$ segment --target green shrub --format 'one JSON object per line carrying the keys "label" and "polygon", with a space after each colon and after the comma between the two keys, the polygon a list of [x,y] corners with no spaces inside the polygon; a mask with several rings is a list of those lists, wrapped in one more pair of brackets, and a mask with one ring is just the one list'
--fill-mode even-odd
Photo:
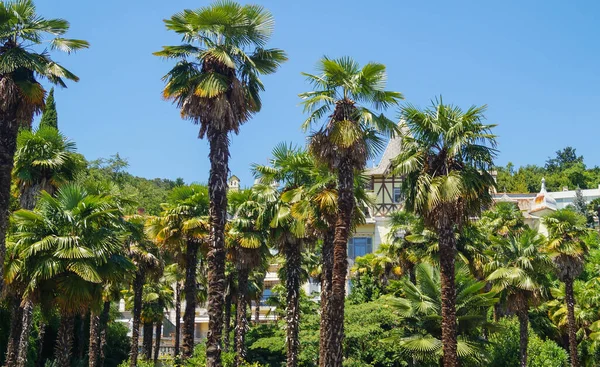
{"label": "green shrub", "polygon": [[[203,342],[195,347],[193,356],[185,362],[184,367],[206,367],[206,346]],[[223,367],[234,367],[235,354],[234,352],[222,352],[222,359]],[[240,366],[243,367],[264,367],[258,363],[245,363]]]}
{"label": "green shrub", "polygon": [[130,338],[127,336],[128,330],[127,326],[119,322],[110,322],[107,326],[106,349],[106,357],[104,365],[106,367],[117,367],[125,360],[127,360],[130,349]]}
{"label": "green shrub", "polygon": [[[501,320],[499,324],[501,329],[491,335],[489,339],[491,343],[488,348],[490,357],[489,367],[510,367],[519,365],[519,328],[518,321],[514,318]],[[559,367],[568,366],[568,357],[566,351],[551,340],[543,340],[539,337],[530,329],[528,349],[528,367]]]}

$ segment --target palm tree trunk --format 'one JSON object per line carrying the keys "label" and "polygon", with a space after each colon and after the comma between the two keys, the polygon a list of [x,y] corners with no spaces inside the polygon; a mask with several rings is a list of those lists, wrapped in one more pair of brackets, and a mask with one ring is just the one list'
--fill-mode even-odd
{"label": "palm tree trunk", "polygon": [[175,330],[174,353],[175,359],[179,354],[180,345],[181,329],[181,282],[177,281],[175,289]]}
{"label": "palm tree trunk", "polygon": [[30,334],[33,320],[33,304],[31,301],[27,301],[23,307],[22,316],[22,321],[21,332],[20,336],[19,341],[18,353],[16,367],[27,367],[27,359],[29,343]]}
{"label": "palm tree trunk", "polygon": [[153,327],[153,323],[151,322],[145,322],[143,325],[143,338],[142,353],[144,357],[149,362],[152,358],[152,347]]}
{"label": "palm tree trunk", "polygon": [[61,318],[60,323],[55,349],[55,361],[58,366],[69,366],[71,359],[73,343],[74,331],[74,317],[69,315],[62,315]]}
{"label": "palm tree trunk", "polygon": [[85,350],[87,349],[85,345],[85,330],[86,316],[90,313],[89,311],[81,315],[77,319],[76,325],[78,326],[77,330],[77,334],[75,338],[76,348],[78,352],[78,359],[83,360]]}
{"label": "palm tree trunk", "polygon": [[103,309],[100,318],[100,336],[99,355],[99,359],[98,366],[103,367],[106,357],[107,330],[108,326],[109,317],[111,302],[106,300],[103,305]]}
{"label": "palm tree trunk", "polygon": [[141,321],[142,301],[143,287],[145,280],[145,275],[144,271],[140,270],[137,273],[133,282],[134,299],[132,317],[132,330],[131,345],[129,357],[130,361],[130,367],[136,367],[139,351],[139,330]]}
{"label": "palm tree trunk", "polygon": [[258,325],[260,321],[260,292],[255,301],[255,310],[254,321],[255,325]]}
{"label": "palm tree trunk", "polygon": [[38,340],[36,364],[37,367],[42,367],[45,363],[43,359],[44,339],[45,339],[46,329],[47,326],[44,321],[41,321],[39,327],[38,336]]}
{"label": "palm tree trunk", "polygon": [[23,309],[21,305],[22,300],[20,296],[14,295],[11,301],[11,320],[9,336],[7,349],[6,353],[5,364],[6,367],[15,367],[17,358],[18,355],[19,341],[21,334],[21,330],[23,315]]}
{"label": "palm tree trunk", "polygon": [[443,363],[444,367],[458,367],[457,344],[456,303],[455,268],[455,260],[456,242],[454,234],[454,225],[452,219],[447,213],[443,212],[439,214],[438,223],[440,268],[441,288],[442,314],[442,333],[443,355]]}
{"label": "palm tree trunk", "polygon": [[207,136],[210,147],[209,157],[211,164],[209,179],[209,187],[210,207],[209,211],[211,232],[209,250],[207,258],[208,268],[208,303],[209,327],[207,341],[207,367],[221,367],[221,344],[223,324],[223,313],[225,286],[225,226],[227,215],[227,181],[229,153],[229,141],[227,132],[208,127]]}
{"label": "palm tree trunk", "polygon": [[182,354],[184,359],[190,358],[193,354],[194,344],[194,335],[195,317],[197,294],[197,288],[196,271],[198,260],[198,244],[192,240],[188,240],[186,246],[186,267],[185,284],[184,288],[186,304],[184,315],[183,336],[183,352]]}
{"label": "palm tree trunk", "polygon": [[233,274],[229,274],[227,277],[227,282],[229,289],[226,294],[225,299],[225,304],[224,309],[225,307],[224,324],[224,350],[229,353],[230,347],[230,334],[231,318],[232,298],[232,294],[231,285],[233,281]]}
{"label": "palm tree trunk", "polygon": [[328,329],[324,332],[330,333],[326,348],[328,354],[326,358],[329,367],[341,367],[343,360],[344,316],[344,304],[346,292],[347,266],[347,245],[350,233],[351,221],[355,204],[354,195],[354,171],[349,159],[344,158],[338,168],[338,209],[335,230],[333,256],[334,260],[332,274],[332,288],[329,302],[330,312]]}
{"label": "palm tree trunk", "polygon": [[527,367],[527,359],[528,337],[528,331],[529,321],[528,312],[526,308],[525,310],[521,310],[516,313],[518,317],[520,326],[520,367]]}
{"label": "palm tree trunk", "polygon": [[328,363],[327,359],[328,353],[327,341],[331,338],[327,333],[331,330],[329,326],[331,314],[329,301],[331,297],[332,285],[333,257],[333,242],[335,234],[334,226],[330,226],[326,232],[324,238],[322,250],[322,261],[321,284],[320,307],[321,311],[320,326],[319,365],[321,367],[328,367]]}
{"label": "palm tree trunk", "polygon": [[100,317],[96,311],[92,310],[90,316],[89,347],[89,367],[97,367],[98,365],[99,356],[100,328]]}
{"label": "palm tree trunk", "polygon": [[19,199],[21,208],[28,210],[33,210],[37,202],[38,196],[42,188],[39,183],[35,183],[31,185],[26,187],[25,187],[20,190],[20,197]]}
{"label": "palm tree trunk", "polygon": [[575,302],[574,298],[573,283],[573,279],[570,278],[565,280],[565,296],[567,308],[568,331],[569,343],[569,349],[571,365],[573,367],[577,367],[579,366],[577,350],[576,326],[574,308]]}
{"label": "palm tree trunk", "polygon": [[154,358],[154,363],[156,366],[160,352],[161,339],[162,331],[162,325],[163,323],[162,318],[160,321],[156,322],[155,331],[155,337]]}
{"label": "palm tree trunk", "polygon": [[286,289],[287,293],[286,316],[286,335],[287,367],[298,367],[299,338],[299,324],[300,318],[299,301],[301,269],[302,264],[301,249],[301,243],[285,243],[284,253],[286,264]]}
{"label": "palm tree trunk", "polygon": [[[19,124],[16,117],[16,112],[10,107],[5,110],[0,110],[0,274],[3,274],[3,269],[6,247],[6,235],[8,227],[8,222],[10,203],[10,192],[15,150]],[[2,293],[4,282],[0,282],[0,293]]]}
{"label": "palm tree trunk", "polygon": [[239,367],[244,363],[246,356],[245,339],[245,335],[248,328],[246,311],[247,309],[247,300],[248,284],[249,270],[246,268],[241,268],[238,272],[238,290],[235,335],[235,366]]}

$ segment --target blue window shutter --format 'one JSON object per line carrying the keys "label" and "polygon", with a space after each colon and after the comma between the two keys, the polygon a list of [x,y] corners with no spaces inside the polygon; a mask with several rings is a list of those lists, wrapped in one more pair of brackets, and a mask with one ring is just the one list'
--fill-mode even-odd
{"label": "blue window shutter", "polygon": [[367,253],[371,253],[373,252],[372,243],[372,239],[373,238],[369,237],[367,239]]}

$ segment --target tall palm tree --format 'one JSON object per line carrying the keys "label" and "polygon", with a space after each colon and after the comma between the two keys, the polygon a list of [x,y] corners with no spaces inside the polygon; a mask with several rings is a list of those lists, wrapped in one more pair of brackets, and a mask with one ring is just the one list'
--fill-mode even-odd
{"label": "tall palm tree", "polygon": [[546,294],[546,275],[544,271],[550,264],[549,258],[541,252],[545,238],[532,229],[527,229],[521,233],[511,234],[504,238],[499,231],[500,236],[496,237],[490,250],[492,261],[484,266],[487,273],[487,280],[493,284],[493,290],[499,293],[509,309],[517,314],[520,326],[520,367],[527,367],[527,357],[529,318],[528,314],[530,306],[541,300]]}
{"label": "tall palm tree", "polygon": [[545,247],[545,250],[551,258],[557,275],[560,281],[565,284],[565,301],[567,308],[568,331],[569,341],[569,349],[571,366],[575,367],[579,366],[577,351],[577,339],[576,332],[577,328],[575,318],[575,301],[573,287],[574,281],[583,271],[585,259],[587,255],[589,247],[587,242],[595,239],[591,234],[590,229],[586,228],[586,218],[569,209],[561,209],[543,218],[543,224],[548,228],[548,241]]}
{"label": "tall palm tree", "polygon": [[330,299],[330,310],[328,330],[330,336],[326,355],[328,359],[319,363],[323,365],[341,367],[343,357],[342,348],[344,333],[343,323],[345,291],[347,272],[347,246],[355,203],[354,196],[354,182],[355,172],[365,170],[367,160],[383,145],[379,132],[392,135],[396,132],[396,124],[381,114],[377,114],[367,108],[371,106],[378,110],[396,105],[402,97],[400,93],[385,90],[386,74],[385,65],[377,63],[368,63],[361,68],[358,63],[348,57],[337,59],[322,58],[319,62],[319,75],[303,73],[315,90],[300,94],[304,108],[309,115],[303,126],[307,130],[312,124],[323,122],[323,126],[310,136],[309,150],[319,161],[328,165],[338,176],[338,199],[333,252],[332,289]]}
{"label": "tall palm tree", "polygon": [[185,280],[184,289],[186,305],[184,313],[183,339],[183,357],[188,358],[192,356],[194,347],[194,325],[196,308],[198,297],[197,269],[199,262],[198,258],[201,247],[206,247],[209,230],[207,216],[209,212],[209,196],[207,187],[199,185],[177,187],[172,191],[160,217],[149,219],[146,230],[158,244],[172,251],[181,253],[184,257],[177,257],[184,260],[183,266],[185,270]]}
{"label": "tall palm tree", "polygon": [[282,50],[264,48],[272,35],[274,20],[270,12],[258,5],[241,5],[231,0],[220,0],[209,6],[194,10],[185,10],[164,21],[168,29],[182,36],[184,44],[175,46],[166,46],[154,55],[166,58],[179,60],[164,78],[166,84],[163,93],[166,98],[174,101],[181,110],[181,116],[201,125],[199,137],[206,135],[210,146],[209,156],[211,167],[209,176],[211,241],[208,257],[209,299],[208,303],[209,327],[207,346],[207,366],[221,366],[221,339],[223,323],[223,309],[225,253],[225,226],[227,215],[227,182],[229,154],[229,132],[238,133],[240,126],[261,109],[260,92],[265,89],[259,75],[274,73],[287,58]]}
{"label": "tall palm tree", "polygon": [[132,333],[129,357],[130,366],[133,367],[137,366],[139,338],[139,331],[141,322],[143,307],[143,289],[148,277],[160,273],[162,269],[163,265],[158,249],[150,239],[146,236],[144,224],[145,218],[138,215],[127,217],[126,226],[129,235],[126,239],[128,256],[132,261],[135,266],[132,276],[131,288],[133,296],[132,307]]}
{"label": "tall palm tree", "polygon": [[[63,38],[69,27],[69,23],[62,19],[47,19],[37,14],[33,0],[15,0],[13,1],[0,1],[0,274],[4,262],[5,242],[8,220],[8,214],[10,199],[11,176],[19,126],[30,126],[34,115],[42,111],[44,104],[45,90],[37,79],[45,79],[51,83],[66,87],[64,80],[78,81],[78,77],[51,59],[48,49],[64,51],[70,53],[90,46],[86,41]],[[35,51],[38,46],[41,51]]]}
{"label": "tall palm tree", "polygon": [[[287,367],[296,367],[298,362],[299,342],[298,336],[300,315],[299,300],[301,282],[302,250],[310,235],[306,230],[309,224],[305,217],[296,212],[292,211],[293,204],[294,190],[302,185],[311,183],[314,172],[314,162],[307,152],[283,143],[276,146],[272,152],[271,164],[267,166],[253,165],[254,175],[260,179],[261,184],[255,185],[253,189],[257,195],[259,204],[262,208],[261,221],[263,226],[269,229],[270,240],[278,251],[283,254],[285,260],[286,288],[287,295],[286,316],[286,339]],[[280,183],[282,187],[280,191],[277,187]]]}
{"label": "tall palm tree", "polygon": [[237,270],[238,286],[237,297],[235,338],[236,366],[240,366],[244,363],[246,355],[245,336],[248,329],[247,315],[249,288],[249,280],[252,270],[262,264],[269,255],[267,244],[267,232],[264,227],[260,225],[259,221],[263,207],[252,190],[245,190],[240,193],[245,196],[245,201],[240,205],[231,207],[233,214],[233,218],[230,223],[228,234],[228,245],[231,249],[230,253]]}
{"label": "tall palm tree", "polygon": [[491,202],[491,190],[496,183],[489,171],[492,167],[495,154],[495,137],[490,130],[495,126],[482,123],[486,107],[471,107],[465,111],[455,106],[443,104],[441,97],[429,108],[421,110],[409,104],[401,109],[402,128],[407,132],[403,136],[400,153],[393,161],[393,174],[403,176],[402,188],[406,198],[406,209],[420,215],[424,220],[426,226],[438,234],[441,275],[443,331],[442,336],[444,355],[443,364],[447,367],[457,366],[456,308],[456,291],[454,279],[455,260],[457,245],[456,234],[460,231],[468,217],[479,212],[482,206]]}
{"label": "tall palm tree", "polygon": [[[119,239],[121,213],[113,198],[109,196],[90,195],[81,187],[69,184],[60,188],[55,198],[42,191],[36,211],[20,210],[14,213],[14,220],[17,230],[15,237],[22,262],[20,280],[26,285],[23,296],[27,300],[32,300],[48,307],[56,306],[60,312],[61,320],[55,353],[57,364],[62,365],[70,364],[73,330],[73,316],[86,311],[101,295],[103,280],[110,262],[126,262]],[[17,365],[24,366],[27,349],[20,345]],[[26,315],[31,312],[28,308],[24,313],[24,327]]]}

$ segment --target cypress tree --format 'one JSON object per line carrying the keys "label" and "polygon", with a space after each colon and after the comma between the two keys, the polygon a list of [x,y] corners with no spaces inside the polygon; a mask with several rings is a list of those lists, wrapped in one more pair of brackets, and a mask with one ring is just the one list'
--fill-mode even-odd
{"label": "cypress tree", "polygon": [[46,99],[45,104],[45,108],[42,116],[40,122],[40,126],[50,126],[58,129],[58,119],[55,101],[54,98],[54,88],[52,88],[49,93]]}

